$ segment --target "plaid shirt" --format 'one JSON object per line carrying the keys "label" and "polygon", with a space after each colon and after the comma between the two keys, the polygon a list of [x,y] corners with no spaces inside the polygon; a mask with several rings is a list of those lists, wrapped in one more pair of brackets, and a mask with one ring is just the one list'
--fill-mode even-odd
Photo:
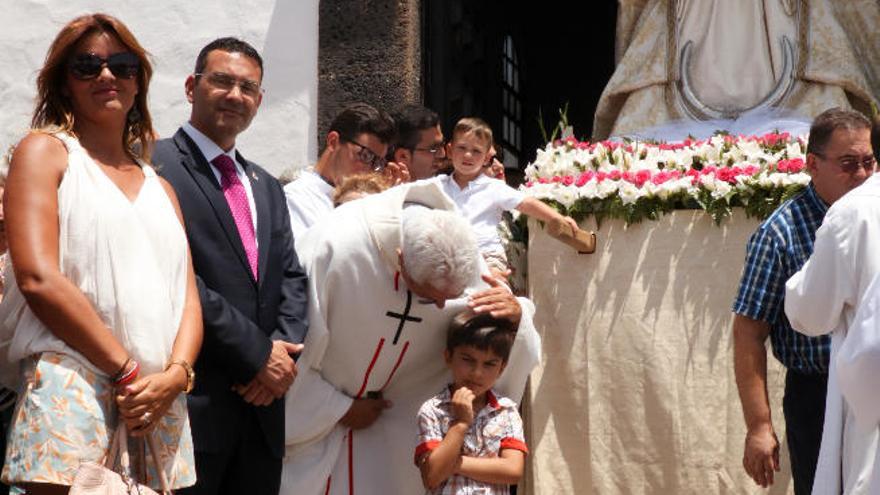
{"label": "plaid shirt", "polygon": [[745,264],[737,296],[733,306],[733,313],[769,323],[772,350],[777,359],[788,369],[806,374],[824,374],[828,372],[830,349],[830,337],[826,335],[818,337],[808,337],[794,330],[785,315],[783,302],[786,281],[804,265],[812,253],[816,231],[821,224],[828,207],[816,193],[811,183],[807,188],[783,204],[766,219],[751,236],[747,245]]}
{"label": "plaid shirt", "polygon": [[[498,457],[502,449],[515,449],[527,453],[528,449],[524,441],[523,426],[515,402],[505,397],[498,397],[491,391],[487,391],[488,398],[486,406],[476,414],[474,421],[466,433],[461,454],[472,457]],[[424,461],[430,451],[437,447],[444,438],[453,419],[450,387],[445,387],[441,393],[425,402],[418,413],[419,430],[418,443],[415,452],[415,461],[418,466]],[[459,475],[453,475],[437,488],[426,492],[432,495],[509,495],[509,487],[505,485],[497,485],[478,481]]]}

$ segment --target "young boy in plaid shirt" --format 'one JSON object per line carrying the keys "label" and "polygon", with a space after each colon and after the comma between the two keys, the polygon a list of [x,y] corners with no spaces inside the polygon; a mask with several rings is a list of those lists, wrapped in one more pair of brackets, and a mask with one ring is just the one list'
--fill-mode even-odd
{"label": "young boy in plaid shirt", "polygon": [[489,314],[476,314],[468,310],[457,315],[449,329],[444,357],[453,377],[453,382],[433,398],[425,402],[418,413],[419,437],[415,453],[415,462],[420,469],[427,493],[434,495],[509,494],[509,485],[517,484],[523,473],[525,457],[528,451],[524,439],[522,421],[514,401],[498,395],[491,389],[505,368],[517,330],[506,320],[495,319]]}

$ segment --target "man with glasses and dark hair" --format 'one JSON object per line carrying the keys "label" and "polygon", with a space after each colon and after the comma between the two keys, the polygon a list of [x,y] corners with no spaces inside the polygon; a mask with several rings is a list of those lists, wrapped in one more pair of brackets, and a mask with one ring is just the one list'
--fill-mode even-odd
{"label": "man with glasses and dark hair", "polygon": [[[773,354],[787,368],[783,407],[795,494],[800,495],[811,493],[822,436],[829,368],[830,342],[828,336],[810,337],[794,331],[783,309],[789,302],[785,282],[804,265],[820,242],[816,229],[830,218],[829,206],[873,175],[875,164],[870,141],[871,122],[859,112],[834,108],[821,113],[812,123],[807,150],[806,166],[811,175],[811,182],[806,188],[784,203],[764,221],[752,235],[746,248],[746,258],[738,294],[733,306],[734,358],[736,379],[747,429],[743,462],[744,468],[757,484],[765,487],[774,483],[774,473],[779,470],[779,441],[773,428],[767,389],[767,354],[765,343],[769,335]],[[826,290],[826,284],[820,280],[809,288],[819,294]],[[830,241],[836,250],[842,238]],[[828,325],[824,330],[831,331],[835,325]]]}
{"label": "man with glasses and dark hair", "polygon": [[207,45],[198,56],[194,72],[186,79],[185,92],[192,105],[191,117],[172,138],[157,142],[153,159],[177,193],[184,219],[202,306],[204,342],[194,369],[188,369],[191,390],[188,400],[198,482],[194,487],[177,491],[184,494],[275,494],[279,491],[284,432],[284,395],[297,375],[293,355],[299,351],[306,334],[306,277],[295,254],[283,192],[279,182],[262,168],[244,158],[236,148],[236,137],[248,127],[261,104],[263,65],[259,54],[249,44],[234,38],[221,38]]}
{"label": "man with glasses and dark hair", "polygon": [[407,168],[411,180],[419,180],[433,177],[443,168],[446,157],[444,138],[437,113],[423,106],[410,104],[402,107],[391,114],[397,127],[397,138],[391,154],[393,161]]}
{"label": "man with glasses and dark hair", "polygon": [[325,140],[325,147],[314,168],[304,171],[300,177],[284,187],[294,239],[300,240],[307,229],[334,209],[332,195],[334,189],[343,178],[354,174],[374,172],[383,173],[388,163],[385,159],[388,149],[395,136],[395,124],[388,114],[365,103],[356,103],[341,111],[333,120]]}

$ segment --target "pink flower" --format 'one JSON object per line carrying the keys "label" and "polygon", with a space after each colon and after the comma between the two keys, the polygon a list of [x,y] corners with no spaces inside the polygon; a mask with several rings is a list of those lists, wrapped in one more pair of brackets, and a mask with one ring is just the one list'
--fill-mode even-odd
{"label": "pink flower", "polygon": [[611,180],[620,180],[621,178],[621,172],[616,169],[611,171],[611,172],[607,174],[607,178]]}
{"label": "pink flower", "polygon": [[790,160],[788,160],[788,167],[790,173],[798,173],[802,171],[805,166],[805,163],[803,159],[798,157]]}
{"label": "pink flower", "polygon": [[651,178],[651,182],[656,185],[660,185],[667,181],[672,177],[671,173],[664,171],[660,171]]}
{"label": "pink flower", "polygon": [[571,186],[574,182],[574,178],[571,176],[564,176],[561,181],[563,185],[567,186]]}
{"label": "pink flower", "polygon": [[537,179],[540,184],[547,184],[550,182],[547,178],[541,177]]}
{"label": "pink flower", "polygon": [[533,181],[529,181],[525,183],[526,188],[531,188],[533,185],[534,184]]}
{"label": "pink flower", "polygon": [[597,183],[601,183],[603,181],[607,178],[608,178],[608,174],[600,171],[596,173],[595,178],[596,176]]}
{"label": "pink flower", "polygon": [[639,170],[635,175],[634,180],[635,178],[635,183],[638,187],[642,187],[647,181],[651,179],[651,175],[650,171],[646,170]]}
{"label": "pink flower", "polygon": [[585,171],[580,174],[575,184],[578,187],[582,187],[593,178],[594,174],[592,171]]}
{"label": "pink flower", "polygon": [[551,180],[552,183],[560,183],[562,179],[562,178],[558,176],[553,176]]}

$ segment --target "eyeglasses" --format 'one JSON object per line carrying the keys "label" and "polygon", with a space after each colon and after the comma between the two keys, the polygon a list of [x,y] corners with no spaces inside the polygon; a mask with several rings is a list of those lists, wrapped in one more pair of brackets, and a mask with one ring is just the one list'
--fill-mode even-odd
{"label": "eyeglasses", "polygon": [[199,77],[204,76],[211,85],[218,89],[229,92],[238,86],[242,94],[247,97],[253,99],[259,96],[264,90],[258,82],[252,80],[242,79],[238,79],[228,74],[220,72],[212,72],[208,74],[202,73],[195,73],[194,76]]}
{"label": "eyeglasses", "polygon": [[359,147],[357,154],[357,158],[363,163],[368,165],[375,172],[381,171],[387,166],[387,160],[383,157],[379,156],[367,147],[355,141],[346,138],[342,138],[343,141],[353,144]]}
{"label": "eyeglasses", "polygon": [[140,61],[136,55],[130,52],[120,52],[109,56],[106,58],[102,58],[97,55],[90,53],[76,54],[68,64],[68,68],[71,75],[75,78],[81,80],[87,80],[92,79],[98,76],[106,65],[114,77],[122,79],[131,79],[137,76],[140,66]]}
{"label": "eyeglasses", "polygon": [[436,145],[429,148],[421,148],[415,147],[411,149],[414,151],[421,151],[429,153],[436,158],[443,158],[445,155],[445,147],[442,145]]}
{"label": "eyeglasses", "polygon": [[860,158],[852,156],[847,156],[835,158],[833,159],[820,153],[812,153],[823,159],[834,162],[844,173],[852,174],[858,171],[860,168],[866,171],[873,171],[874,168],[877,162],[875,157],[871,155],[864,156]]}

